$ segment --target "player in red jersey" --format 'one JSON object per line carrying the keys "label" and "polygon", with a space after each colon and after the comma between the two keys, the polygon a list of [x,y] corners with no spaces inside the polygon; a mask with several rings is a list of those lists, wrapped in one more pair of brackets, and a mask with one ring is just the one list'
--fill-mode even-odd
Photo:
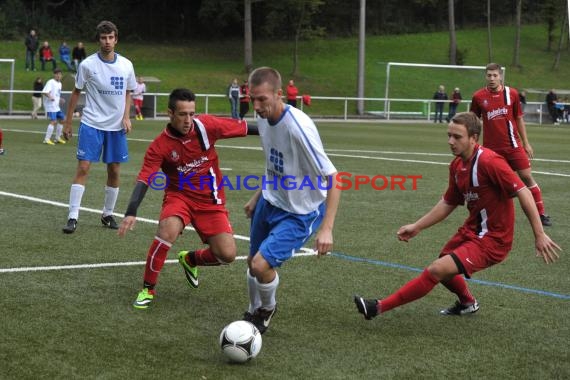
{"label": "player in red jersey", "polygon": [[545,212],[541,191],[532,176],[530,159],[533,159],[533,150],[528,141],[522,108],[517,90],[503,84],[503,74],[501,66],[495,63],[491,63],[486,66],[486,87],[475,92],[473,96],[470,110],[483,119],[483,145],[493,150],[506,159],[513,170],[517,171],[519,176],[532,193],[535,202],[543,225],[548,226],[552,225],[550,218]]}
{"label": "player in red jersey", "polygon": [[455,115],[448,127],[448,143],[455,158],[450,164],[449,185],[442,199],[426,214],[414,223],[400,227],[397,233],[398,239],[406,242],[427,228],[442,221],[458,206],[465,203],[470,214],[458,231],[443,248],[438,258],[434,261],[417,277],[406,284],[390,296],[380,300],[374,299],[365,299],[359,296],[353,297],[359,312],[367,319],[425,296],[440,282],[459,298],[455,305],[440,312],[445,315],[462,315],[476,312],[479,308],[479,304],[470,292],[462,275],[468,278],[473,274],[500,262],[506,258],[512,246],[514,218],[514,205],[511,198],[516,196],[530,223],[534,233],[536,255],[542,257],[546,263],[554,262],[559,256],[557,250],[561,249],[544,231],[530,192],[501,156],[477,143],[481,128],[480,122],[474,113],[464,112]]}
{"label": "player in red jersey", "polygon": [[187,279],[189,285],[194,288],[198,287],[198,266],[205,265],[212,266],[234,262],[237,250],[225,203],[224,189],[221,185],[222,177],[214,144],[218,140],[256,134],[256,128],[248,128],[247,121],[216,117],[208,115],[195,116],[195,94],[188,89],[176,89],[170,94],[168,108],[170,122],[165,129],[149,146],[126,212],[118,232],[119,236],[123,236],[135,226],[137,210],[149,187],[156,189],[165,190],[159,224],[157,233],[148,251],[145,270],[143,287],[133,305],[135,308],[146,309],[153,302],[158,276],[166,259],[169,249],[188,224],[192,224],[204,243],[208,244],[207,248],[190,252],[184,251],[179,252],[178,257]]}

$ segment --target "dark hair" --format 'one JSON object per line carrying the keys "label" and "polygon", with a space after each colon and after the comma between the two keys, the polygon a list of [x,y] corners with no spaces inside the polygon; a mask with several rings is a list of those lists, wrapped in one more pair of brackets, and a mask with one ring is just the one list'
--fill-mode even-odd
{"label": "dark hair", "polygon": [[195,102],[196,97],[194,93],[190,90],[185,88],[177,88],[172,91],[169,96],[168,108],[173,111],[176,110],[176,103],[179,101],[184,101]]}
{"label": "dark hair", "polygon": [[97,42],[102,34],[109,34],[113,33],[115,34],[115,38],[118,38],[118,29],[115,24],[110,21],[102,21],[97,25],[96,30],[96,34],[95,38]]}
{"label": "dark hair", "polygon": [[481,133],[481,122],[474,112],[462,112],[457,114],[452,118],[452,122],[456,124],[463,125],[466,127],[469,137],[474,136],[472,135],[477,135],[477,140]]}
{"label": "dark hair", "polygon": [[261,67],[256,69],[250,74],[249,79],[249,83],[250,87],[259,86],[264,83],[270,84],[276,93],[282,86],[282,82],[280,73],[276,70],[272,68],[268,67]]}

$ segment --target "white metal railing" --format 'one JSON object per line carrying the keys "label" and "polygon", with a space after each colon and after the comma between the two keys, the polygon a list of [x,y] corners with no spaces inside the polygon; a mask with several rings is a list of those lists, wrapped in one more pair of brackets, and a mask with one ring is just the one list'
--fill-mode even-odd
{"label": "white metal railing", "polygon": [[[327,117],[345,120],[350,120],[366,118],[371,119],[375,118],[384,120],[399,119],[433,120],[433,104],[437,102],[445,102],[444,116],[451,100],[444,101],[431,99],[375,98],[311,96],[312,104],[322,101],[333,101],[341,104],[335,108],[343,110],[335,115],[317,114],[311,108],[304,105],[302,101],[302,96],[298,96],[298,108],[304,110],[309,116]],[[527,102],[525,110],[526,119],[543,125],[543,116],[549,116],[545,102]],[[161,97],[168,98],[169,93],[145,93],[145,102],[152,102],[152,118],[165,115],[157,112],[157,99]],[[227,98],[227,95],[219,94],[196,94],[197,99],[203,99],[204,113],[209,113],[211,99]],[[358,115],[354,106],[354,111],[350,112],[350,105],[360,100],[364,101],[368,110],[365,115]],[[0,94],[31,94],[37,92],[32,90],[0,90]],[[470,102],[469,99],[459,104],[457,111],[468,111]],[[27,113],[27,109],[16,111],[10,108],[6,111],[8,115]],[[392,110],[394,105],[399,106],[403,104],[409,105],[414,102],[418,107],[400,107],[401,111]],[[70,95],[71,91],[63,91],[62,95]],[[412,108],[416,111],[410,110]]]}

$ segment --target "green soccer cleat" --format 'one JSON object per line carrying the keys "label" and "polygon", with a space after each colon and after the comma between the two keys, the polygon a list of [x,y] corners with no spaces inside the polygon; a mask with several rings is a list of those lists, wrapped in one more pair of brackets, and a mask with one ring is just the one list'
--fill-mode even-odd
{"label": "green soccer cleat", "polygon": [[152,302],[154,298],[154,290],[150,290],[147,288],[145,288],[139,292],[137,298],[133,304],[133,307],[139,309],[147,309],[150,305]]}
{"label": "green soccer cleat", "polygon": [[199,284],[198,277],[198,266],[190,266],[187,261],[186,258],[191,251],[180,251],[178,254],[179,262],[183,269],[188,283],[190,287],[194,288],[198,288]]}

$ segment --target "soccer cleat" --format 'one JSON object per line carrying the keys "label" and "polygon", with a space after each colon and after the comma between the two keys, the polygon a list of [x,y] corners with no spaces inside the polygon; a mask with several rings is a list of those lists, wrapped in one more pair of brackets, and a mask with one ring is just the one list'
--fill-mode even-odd
{"label": "soccer cleat", "polygon": [[472,304],[468,305],[464,305],[457,301],[454,305],[449,308],[440,311],[440,315],[455,315],[460,316],[469,314],[473,314],[479,310],[479,305],[477,301]]}
{"label": "soccer cleat", "polygon": [[68,219],[66,226],[62,229],[64,233],[69,234],[74,233],[77,227],[77,220],[75,219]]}
{"label": "soccer cleat", "polygon": [[55,143],[50,139],[46,139],[42,142],[45,144],[50,145],[55,145]]}
{"label": "soccer cleat", "polygon": [[543,226],[552,226],[552,224],[551,220],[549,216],[545,214],[541,214],[543,215],[540,215],[541,222]]}
{"label": "soccer cleat", "polygon": [[60,137],[59,139],[55,140],[56,143],[61,144],[66,144],[66,141],[64,139]]}
{"label": "soccer cleat", "polygon": [[113,216],[114,215],[101,216],[101,222],[103,225],[104,226],[111,229],[117,229],[119,228]]}
{"label": "soccer cleat", "polygon": [[155,292],[153,291],[155,290],[150,290],[147,288],[145,288],[139,292],[135,301],[133,304],[133,307],[139,309],[147,309],[153,301]]}
{"label": "soccer cleat", "polygon": [[178,254],[179,262],[183,269],[187,281],[190,287],[194,288],[198,288],[199,284],[198,275],[198,267],[189,265],[186,259],[190,251],[180,251]]}
{"label": "soccer cleat", "polygon": [[276,311],[276,306],[272,309],[266,309],[260,308],[256,309],[252,316],[248,311],[244,316],[244,321],[248,313],[250,315],[252,320],[250,322],[254,324],[262,335],[268,329],[270,322]]}
{"label": "soccer cleat", "polygon": [[364,315],[365,320],[370,320],[375,317],[378,313],[377,305],[378,301],[377,299],[365,299],[361,296],[355,295],[354,297],[354,301],[359,312]]}
{"label": "soccer cleat", "polygon": [[254,315],[248,311],[246,311],[243,316],[242,320],[252,323],[253,323],[254,319]]}

